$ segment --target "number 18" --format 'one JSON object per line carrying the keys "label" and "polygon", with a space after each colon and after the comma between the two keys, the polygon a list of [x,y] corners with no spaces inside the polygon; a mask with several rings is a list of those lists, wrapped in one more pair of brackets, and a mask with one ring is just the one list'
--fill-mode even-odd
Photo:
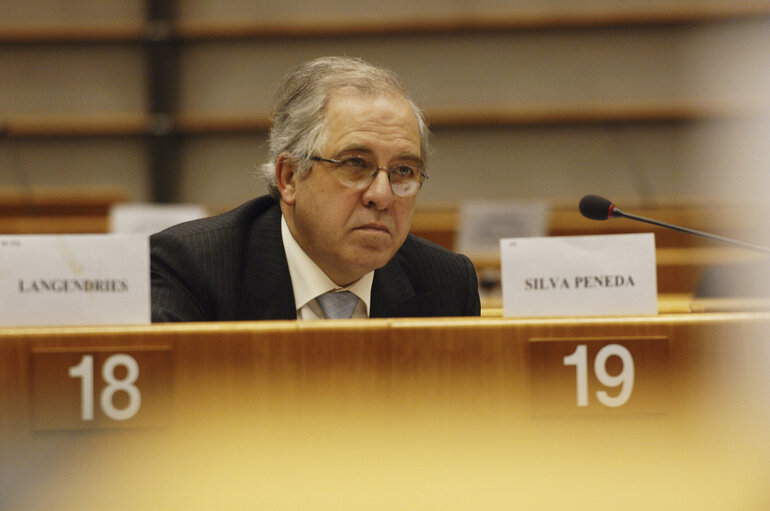
{"label": "number 18", "polygon": [[[134,417],[140,409],[141,403],[141,394],[139,390],[134,384],[137,380],[139,375],[139,367],[136,359],[127,354],[117,354],[109,357],[102,367],[102,377],[108,385],[102,390],[100,398],[101,409],[109,418],[119,421],[123,421]],[[81,418],[85,421],[90,421],[94,419],[94,368],[93,355],[84,355],[78,365],[69,368],[69,377],[81,379]],[[113,403],[114,394],[120,391],[125,392],[128,397],[128,404],[125,408],[119,409]],[[120,366],[125,367],[127,375],[122,380],[115,377],[115,369]]]}

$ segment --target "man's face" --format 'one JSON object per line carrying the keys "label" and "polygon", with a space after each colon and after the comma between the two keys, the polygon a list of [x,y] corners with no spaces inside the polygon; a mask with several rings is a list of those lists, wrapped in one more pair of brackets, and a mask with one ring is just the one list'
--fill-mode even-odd
{"label": "man's face", "polygon": [[[351,188],[341,183],[335,176],[336,169],[331,165],[317,161],[305,178],[297,178],[295,173],[289,185],[282,188],[282,210],[293,235],[303,249],[338,286],[350,284],[368,272],[383,266],[389,261],[404,242],[409,230],[416,197],[399,197],[392,192],[386,171],[380,171],[370,186],[361,190]],[[328,138],[319,156],[334,159],[350,153],[371,157],[381,167],[386,167],[399,160],[421,158],[418,122],[413,111],[403,98],[394,96],[367,95],[354,91],[341,91],[331,97],[326,107],[326,123]]]}

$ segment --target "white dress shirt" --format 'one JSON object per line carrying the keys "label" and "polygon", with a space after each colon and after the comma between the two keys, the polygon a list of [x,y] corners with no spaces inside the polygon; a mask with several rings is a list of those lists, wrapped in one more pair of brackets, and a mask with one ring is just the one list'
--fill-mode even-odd
{"label": "white dress shirt", "polygon": [[329,291],[347,290],[353,293],[360,299],[353,313],[353,318],[365,318],[369,317],[371,294],[374,272],[370,271],[357,281],[343,288],[337,285],[318,267],[299,245],[293,237],[283,216],[281,216],[281,233],[292,284],[298,319],[323,319],[323,313],[315,298]]}

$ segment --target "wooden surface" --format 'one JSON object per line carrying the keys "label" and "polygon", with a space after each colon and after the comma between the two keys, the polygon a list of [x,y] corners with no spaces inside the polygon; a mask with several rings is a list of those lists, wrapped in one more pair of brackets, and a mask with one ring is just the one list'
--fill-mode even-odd
{"label": "wooden surface", "polygon": [[[496,319],[492,318],[183,324],[133,327],[1,329],[0,336],[0,502],[4,510],[61,509],[389,509],[393,508],[492,509],[607,509],[622,499],[624,509],[679,509],[682,502],[695,509],[759,509],[768,504],[768,375],[770,313],[723,313],[604,318]],[[152,426],[103,423],[73,431],[33,431],[37,386],[63,378],[61,374],[40,374],[40,358],[60,354],[76,361],[85,353],[104,359],[115,353],[145,356],[149,353],[170,353],[168,381],[148,373],[136,381],[148,404],[164,398],[169,403]],[[591,380],[591,405],[583,410],[572,407],[574,368],[548,383],[548,369],[542,356],[582,344],[595,347],[621,343],[635,355],[637,390],[646,402],[615,408],[602,407],[592,400],[597,381]],[[564,393],[561,404],[540,399],[554,389]]]}
{"label": "wooden surface", "polygon": [[[725,247],[687,235],[640,223],[622,220],[599,222],[585,219],[572,207],[555,207],[551,213],[549,234],[558,236],[634,232],[655,232],[659,294],[694,294],[703,275],[709,268],[734,266],[761,261],[764,256],[740,249]],[[125,200],[125,194],[117,189],[84,191],[38,190],[31,193],[0,191],[0,234],[104,233],[109,231],[109,210],[111,205]],[[651,207],[635,209],[641,215],[709,231],[723,232],[741,224],[742,216],[736,209],[728,205],[717,205],[711,208],[700,205],[687,205],[683,207]],[[414,217],[411,232],[449,248],[453,248],[458,222],[458,212],[452,207],[418,210]],[[482,279],[500,268],[500,254],[468,253]]]}
{"label": "wooden surface", "polygon": [[[664,293],[658,295],[658,314],[665,315],[699,313],[770,312],[770,299],[764,298],[707,298],[695,297],[689,293]],[[481,317],[499,318],[503,317],[503,307],[502,298],[498,296],[482,297],[482,308]]]}
{"label": "wooden surface", "polygon": [[[623,219],[596,221],[584,218],[579,212],[576,204],[551,204],[546,236],[598,235],[651,232],[655,234],[658,287],[659,294],[694,294],[705,272],[712,268],[734,267],[761,262],[767,258],[764,254],[727,246],[687,234],[644,223]],[[627,211],[637,215],[737,239],[753,242],[758,232],[762,232],[761,219],[767,217],[763,213],[746,219],[745,209],[729,203],[706,203],[681,199],[677,201],[661,201],[660,205],[640,204],[636,201],[620,201],[622,205],[629,204]],[[425,205],[415,213],[410,232],[450,249],[454,248],[460,222],[457,204]],[[500,253],[467,252],[481,279],[499,279]],[[490,287],[499,289],[499,283],[490,282]],[[761,205],[756,205],[759,211],[764,211]]]}
{"label": "wooden surface", "polygon": [[[695,294],[703,276],[709,269],[718,268],[735,268],[745,265],[759,263],[766,260],[765,255],[737,248],[717,246],[711,247],[665,247],[656,249],[657,290],[659,294]],[[492,254],[468,253],[470,258],[480,275],[485,275],[485,270],[493,270],[488,274],[493,279],[499,279],[500,259],[499,254]],[[499,294],[499,281],[496,286]]]}
{"label": "wooden surface", "polygon": [[48,234],[71,233],[107,233],[109,227],[108,222],[111,205],[128,200],[126,193],[120,189],[95,187],[87,190],[56,189],[6,190],[0,189],[0,234]]}
{"label": "wooden surface", "polygon": [[[617,101],[562,103],[526,103],[491,106],[429,107],[425,109],[426,118],[432,128],[467,128],[476,127],[645,122],[738,120],[767,117],[770,107],[763,98],[749,97],[739,101],[711,100],[686,100],[621,102]],[[269,113],[260,111],[211,113],[201,112],[188,112],[170,116],[153,116],[141,113],[77,114],[58,115],[40,114],[13,115],[0,120],[0,128],[13,138],[84,136],[135,136],[166,130],[188,135],[240,133],[265,133],[270,127]]]}
{"label": "wooden surface", "polygon": [[[734,204],[706,203],[699,201],[692,203],[683,200],[681,205],[673,205],[666,201],[659,205],[640,205],[632,201],[619,200],[618,205],[625,211],[641,216],[690,228],[750,241],[762,225],[766,207],[760,204],[745,206]],[[547,235],[554,236],[587,235],[651,232],[655,233],[657,248],[698,246],[705,247],[720,247],[715,242],[657,226],[621,218],[604,221],[596,221],[584,218],[578,211],[579,196],[573,203],[565,204],[554,202],[550,208]],[[457,204],[432,205],[419,205],[413,219],[411,232],[449,248],[453,248],[460,222]],[[746,211],[755,209],[760,213],[747,218]]]}
{"label": "wooden surface", "polygon": [[154,26],[141,21],[129,22],[98,22],[86,20],[72,23],[0,23],[0,43],[103,42],[140,42],[159,37],[174,37],[189,41],[278,37],[344,36],[417,33],[487,31],[620,26],[633,25],[700,23],[758,18],[770,14],[770,7],[764,1],[751,1],[720,5],[645,6],[637,8],[619,7],[537,8],[495,11],[488,9],[471,13],[450,9],[445,12],[427,12],[416,16],[414,12],[400,14],[396,11],[389,17],[377,16],[370,19],[357,16],[329,19],[322,17],[312,19],[297,13],[274,20],[222,20],[218,21],[184,20],[177,23]]}

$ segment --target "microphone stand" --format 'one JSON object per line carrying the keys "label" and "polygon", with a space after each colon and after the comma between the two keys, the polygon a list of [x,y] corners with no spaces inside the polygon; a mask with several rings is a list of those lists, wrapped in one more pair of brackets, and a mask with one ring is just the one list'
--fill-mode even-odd
{"label": "microphone stand", "polygon": [[768,254],[770,254],[770,248],[752,244],[692,229],[671,224],[639,216],[624,212],[613,205],[610,212],[610,217],[623,217],[638,221],[663,227],[724,243],[743,248]]}

